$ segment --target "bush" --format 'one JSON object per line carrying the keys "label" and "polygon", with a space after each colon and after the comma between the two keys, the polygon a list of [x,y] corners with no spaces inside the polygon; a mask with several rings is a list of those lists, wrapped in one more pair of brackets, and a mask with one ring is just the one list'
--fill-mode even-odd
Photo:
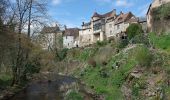
{"label": "bush", "polygon": [[66,48],[63,49],[56,52],[56,58],[60,61],[61,61],[66,57],[68,49]]}
{"label": "bush", "polygon": [[152,56],[150,52],[146,47],[142,46],[138,47],[137,47],[134,54],[135,60],[137,61],[139,65],[144,66],[150,66],[152,60]]}
{"label": "bush", "polygon": [[143,34],[138,34],[140,35],[136,35],[132,40],[133,43],[141,43],[147,45],[145,46],[149,46],[149,41],[148,37]]}
{"label": "bush", "polygon": [[77,58],[84,61],[85,61],[89,59],[89,58],[94,56],[98,50],[98,48],[85,48],[81,53],[79,57]]}
{"label": "bush", "polygon": [[107,45],[108,41],[97,41],[97,46],[102,46]]}
{"label": "bush", "polygon": [[136,24],[134,23],[130,25],[127,29],[128,39],[130,40],[137,35],[141,34],[142,32],[142,26],[140,24]]}
{"label": "bush", "polygon": [[120,40],[117,44],[117,48],[121,49],[126,47],[127,46],[129,41],[126,39],[124,40]]}
{"label": "bush", "polygon": [[92,57],[90,60],[89,58],[88,64],[93,67],[96,67],[96,62]]}

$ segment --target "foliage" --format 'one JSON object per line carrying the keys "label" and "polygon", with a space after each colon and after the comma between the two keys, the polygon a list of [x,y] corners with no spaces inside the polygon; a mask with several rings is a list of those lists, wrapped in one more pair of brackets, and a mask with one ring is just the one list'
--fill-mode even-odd
{"label": "foliage", "polygon": [[0,89],[5,88],[8,86],[10,86],[12,82],[12,76],[8,74],[0,74]]}
{"label": "foliage", "polygon": [[157,48],[167,51],[170,51],[170,35],[164,35],[158,36],[154,33],[149,33],[149,37],[151,45],[152,45]]}
{"label": "foliage", "polygon": [[165,4],[157,8],[155,8],[151,11],[153,16],[154,16],[154,20],[168,19],[170,18],[170,3],[166,3],[168,4]]}
{"label": "foliage", "polygon": [[[121,53],[117,55],[112,57],[111,58],[106,66],[102,67],[104,66],[97,65],[99,66],[94,68],[90,67],[87,67],[83,73],[83,76],[81,72],[79,75],[80,79],[82,79],[89,87],[94,86],[94,90],[99,94],[105,94],[106,96],[106,100],[123,100],[123,96],[120,89],[122,85],[126,80],[126,78],[132,68],[135,66],[136,62],[132,59],[128,59],[126,54],[125,53]],[[124,63],[121,64],[119,69],[118,70],[114,69],[112,69],[112,67],[115,63],[116,62],[120,61],[124,61],[124,60],[128,62]]]}
{"label": "foliage", "polygon": [[141,34],[142,32],[142,26],[139,24],[137,24],[133,23],[132,25],[131,23],[127,29],[128,39],[130,40],[136,36],[137,35]]}
{"label": "foliage", "polygon": [[97,41],[96,45],[97,43],[97,46],[102,46],[107,45],[108,41],[104,40],[106,41]]}
{"label": "foliage", "polygon": [[126,47],[128,45],[129,41],[126,39],[118,41],[117,46],[117,48],[121,49]]}
{"label": "foliage", "polygon": [[83,49],[83,50],[78,57],[78,59],[85,61],[94,56],[98,50],[98,48],[87,48]]}
{"label": "foliage", "polygon": [[96,61],[92,58],[88,60],[88,64],[93,67],[96,67]]}
{"label": "foliage", "polygon": [[83,100],[83,98],[81,94],[75,91],[72,91],[68,94],[67,95],[65,100]]}
{"label": "foliage", "polygon": [[67,48],[63,48],[65,49],[57,50],[56,54],[56,58],[60,61],[62,61],[67,55],[68,48],[67,50]]}
{"label": "foliage", "polygon": [[139,65],[144,66],[150,66],[152,60],[152,56],[149,50],[144,46],[140,46],[136,48],[134,53],[133,56],[134,54],[134,58],[138,63]]}
{"label": "foliage", "polygon": [[146,44],[144,45],[149,46],[149,41],[148,37],[144,34],[138,34],[140,35],[136,35],[132,40],[131,39],[132,43],[138,44],[136,43],[142,44]]}
{"label": "foliage", "polygon": [[104,66],[108,64],[106,63],[110,60],[111,56],[110,55],[114,54],[114,48],[111,47],[107,45],[108,46],[100,47],[93,58],[95,59],[96,63]]}

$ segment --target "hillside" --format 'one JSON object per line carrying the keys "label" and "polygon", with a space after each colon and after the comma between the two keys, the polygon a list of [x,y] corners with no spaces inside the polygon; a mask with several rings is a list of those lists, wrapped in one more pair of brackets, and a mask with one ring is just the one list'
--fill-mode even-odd
{"label": "hillside", "polygon": [[128,45],[124,48],[118,48],[117,43],[113,42],[99,42],[89,47],[83,48],[76,48],[68,50],[66,58],[59,63],[61,67],[63,62],[67,67],[62,69],[63,74],[71,75],[81,80],[81,81],[88,89],[93,91],[92,93],[99,95],[103,98],[107,100],[137,99],[143,100],[154,99],[152,100],[170,99],[169,95],[170,91],[169,83],[170,67],[170,40],[170,36],[157,36],[151,32],[147,38],[149,43],[146,46],[146,42],[142,43],[143,42]]}

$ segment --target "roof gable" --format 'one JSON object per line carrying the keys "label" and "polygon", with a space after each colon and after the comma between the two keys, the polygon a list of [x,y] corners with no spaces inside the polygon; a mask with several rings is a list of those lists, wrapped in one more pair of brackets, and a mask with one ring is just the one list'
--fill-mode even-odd
{"label": "roof gable", "polygon": [[56,33],[61,30],[60,29],[57,25],[54,27],[46,27],[48,26],[43,27],[42,31],[40,32],[43,33]]}
{"label": "roof gable", "polygon": [[130,12],[129,12],[125,14],[122,13],[118,16],[117,17],[115,20],[115,24],[118,24],[124,22],[137,22],[139,20]]}
{"label": "roof gable", "polygon": [[79,33],[79,29],[77,28],[69,28],[65,30],[63,35],[66,36],[71,36],[78,37]]}

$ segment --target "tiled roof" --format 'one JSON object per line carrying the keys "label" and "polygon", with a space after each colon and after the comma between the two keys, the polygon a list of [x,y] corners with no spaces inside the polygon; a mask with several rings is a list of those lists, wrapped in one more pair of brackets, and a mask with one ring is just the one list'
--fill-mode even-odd
{"label": "tiled roof", "polygon": [[79,34],[79,29],[77,28],[69,28],[67,29],[66,29],[63,35],[66,36],[72,36],[77,37]]}
{"label": "tiled roof", "polygon": [[96,17],[103,18],[108,17],[112,17],[112,14],[114,10],[113,10],[109,12],[104,14],[99,14],[96,12],[95,11],[92,17]]}
{"label": "tiled roof", "polygon": [[57,33],[59,30],[60,32],[60,30],[58,26],[52,27],[46,27],[46,26],[42,29],[41,33]]}
{"label": "tiled roof", "polygon": [[[124,22],[137,22],[138,20],[131,12],[127,12],[129,13],[123,14],[123,13],[118,16],[115,20],[115,24],[118,24]],[[131,18],[134,17],[133,19]]]}

